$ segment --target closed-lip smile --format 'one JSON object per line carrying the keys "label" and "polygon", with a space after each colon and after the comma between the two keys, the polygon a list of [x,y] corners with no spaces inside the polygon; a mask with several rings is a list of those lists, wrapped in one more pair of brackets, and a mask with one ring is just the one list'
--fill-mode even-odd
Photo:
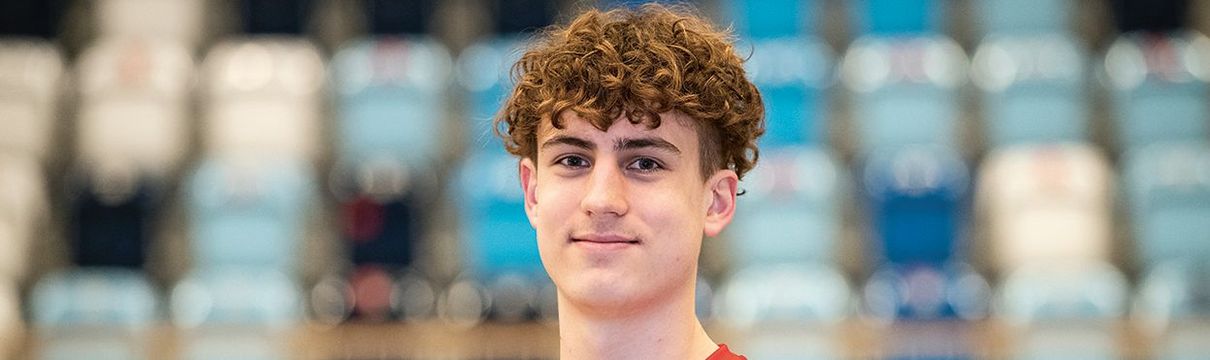
{"label": "closed-lip smile", "polygon": [[585,234],[574,235],[570,238],[572,243],[581,242],[603,244],[633,244],[638,245],[640,241],[632,237],[615,234],[604,234],[589,233]]}

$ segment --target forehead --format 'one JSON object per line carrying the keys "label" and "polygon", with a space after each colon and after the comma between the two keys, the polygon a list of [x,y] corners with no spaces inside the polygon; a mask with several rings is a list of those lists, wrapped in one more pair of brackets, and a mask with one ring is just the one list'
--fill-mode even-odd
{"label": "forehead", "polygon": [[566,111],[559,115],[563,129],[555,128],[550,120],[540,122],[537,133],[537,141],[540,145],[545,140],[557,135],[567,135],[579,137],[591,141],[598,141],[611,140],[620,138],[655,137],[663,139],[674,144],[683,152],[696,152],[698,145],[698,136],[694,120],[688,116],[678,112],[668,112],[660,114],[660,126],[651,129],[646,123],[632,124],[624,115],[618,118],[604,131],[599,130],[588,121],[576,115],[574,111]]}

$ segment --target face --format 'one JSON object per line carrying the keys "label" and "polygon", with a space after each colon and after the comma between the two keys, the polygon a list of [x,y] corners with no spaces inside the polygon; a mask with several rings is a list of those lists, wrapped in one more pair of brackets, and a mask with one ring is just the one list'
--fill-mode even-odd
{"label": "face", "polygon": [[583,308],[614,312],[640,308],[666,300],[671,296],[692,295],[702,237],[716,235],[732,220],[738,176],[731,170],[717,170],[703,179],[697,133],[690,118],[680,113],[661,114],[661,126],[652,129],[620,119],[604,133],[570,111],[562,117],[564,129],[557,129],[547,122],[538,129],[536,159],[522,159],[519,170],[524,189],[527,215],[536,229],[541,257],[563,300]]}

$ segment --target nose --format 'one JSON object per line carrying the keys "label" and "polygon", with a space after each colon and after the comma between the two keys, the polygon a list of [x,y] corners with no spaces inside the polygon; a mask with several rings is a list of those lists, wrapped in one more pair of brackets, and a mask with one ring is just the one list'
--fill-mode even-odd
{"label": "nose", "polygon": [[581,203],[582,210],[591,216],[624,216],[628,210],[628,203],[626,199],[626,184],[624,176],[618,167],[608,166],[593,166],[587,188]]}

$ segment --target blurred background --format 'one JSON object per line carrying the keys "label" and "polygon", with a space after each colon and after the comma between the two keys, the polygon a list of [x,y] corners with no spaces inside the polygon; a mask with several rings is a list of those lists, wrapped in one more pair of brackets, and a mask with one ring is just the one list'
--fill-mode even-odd
{"label": "blurred background", "polygon": [[[636,6],[639,1],[481,0],[0,0],[0,359],[265,359],[556,358],[558,339],[553,287],[545,276],[522,205],[515,163],[490,131],[490,120],[511,85],[508,69],[535,30],[593,7]],[[721,236],[705,242],[698,291],[698,314],[715,339],[754,359],[902,358],[1210,358],[1210,169],[1210,0],[704,0],[688,3],[736,35],[751,78],[764,94],[769,118],[758,167],[744,180],[736,222]]]}

